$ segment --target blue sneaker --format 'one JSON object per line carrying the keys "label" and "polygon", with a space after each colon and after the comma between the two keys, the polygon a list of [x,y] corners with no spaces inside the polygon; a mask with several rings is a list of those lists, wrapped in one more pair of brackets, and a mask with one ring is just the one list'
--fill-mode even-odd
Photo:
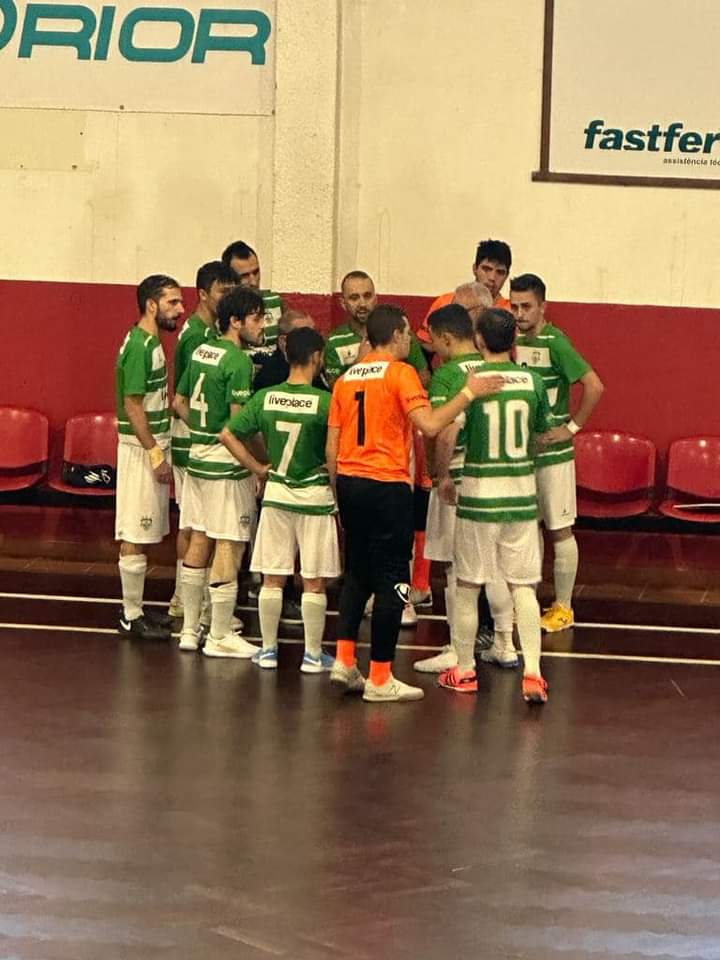
{"label": "blue sneaker", "polygon": [[278,663],[277,648],[270,648],[266,649],[260,649],[252,658],[252,662],[263,669],[277,669]]}
{"label": "blue sneaker", "polygon": [[307,652],[305,652],[300,669],[303,673],[317,674],[331,671],[335,662],[333,657],[321,651],[320,657],[313,657]]}

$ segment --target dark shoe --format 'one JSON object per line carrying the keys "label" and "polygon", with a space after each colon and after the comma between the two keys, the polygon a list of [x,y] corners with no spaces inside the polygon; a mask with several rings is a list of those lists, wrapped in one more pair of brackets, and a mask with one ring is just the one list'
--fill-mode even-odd
{"label": "dark shoe", "polygon": [[288,623],[302,623],[302,614],[300,605],[294,601],[285,596],[283,603],[281,618],[282,621]]}
{"label": "dark shoe", "polygon": [[126,620],[122,615],[119,620],[119,624],[118,631],[120,635],[133,640],[152,642],[157,641],[166,641],[170,640],[170,630],[150,621],[144,616],[139,617],[132,620]]}
{"label": "dark shoe", "polygon": [[145,618],[151,625],[163,628],[166,632],[171,632],[173,625],[173,618],[161,608],[150,608],[144,609],[144,614]]}
{"label": "dark shoe", "polygon": [[494,628],[486,625],[480,625],[475,645],[476,649],[481,651],[490,649],[494,642]]}

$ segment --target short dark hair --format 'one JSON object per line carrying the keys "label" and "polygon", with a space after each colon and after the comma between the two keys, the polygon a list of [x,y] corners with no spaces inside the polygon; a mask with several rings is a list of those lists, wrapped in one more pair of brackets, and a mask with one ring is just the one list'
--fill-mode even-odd
{"label": "short dark hair", "polygon": [[459,304],[449,304],[432,312],[428,319],[428,325],[433,334],[439,335],[447,333],[459,340],[471,340],[473,336],[473,329],[472,320],[467,309]]}
{"label": "short dark hair", "polygon": [[219,302],[217,310],[217,325],[221,334],[227,333],[232,316],[243,322],[249,315],[258,313],[262,316],[265,312],[264,302],[260,294],[253,289],[242,287],[236,287],[225,295]]}
{"label": "short dark hair", "polygon": [[545,301],[546,297],[546,287],[541,278],[534,274],[530,273],[526,273],[518,276],[511,279],[510,286],[510,290],[516,292],[534,292],[541,303]]}
{"label": "short dark hair", "polygon": [[498,308],[490,308],[483,311],[477,323],[477,331],[481,336],[488,350],[493,353],[501,353],[509,351],[512,347],[514,342],[516,329],[516,321],[514,315],[508,311]]}
{"label": "short dark hair", "polygon": [[345,284],[348,280],[355,279],[364,279],[372,281],[372,279],[366,271],[358,270],[352,270],[345,275],[342,280],[340,286],[340,291],[342,292]]}
{"label": "short dark hair", "polygon": [[145,278],[137,287],[136,294],[138,308],[141,315],[145,313],[147,302],[150,299],[158,301],[165,289],[174,287],[180,289],[180,284],[173,278],[167,275],[152,275]]}
{"label": "short dark hair", "polygon": [[379,304],[370,313],[367,319],[367,336],[372,347],[384,346],[390,343],[395,332],[403,331],[407,318],[405,312],[400,306],[389,304]]}
{"label": "short dark hair", "polygon": [[305,327],[291,330],[287,335],[286,344],[287,361],[291,367],[300,366],[306,366],[314,353],[324,351],[325,341],[319,332],[309,327]]}
{"label": "short dark hair", "polygon": [[475,260],[475,267],[483,260],[488,260],[497,262],[505,266],[509,273],[512,263],[512,259],[511,248],[506,242],[492,239],[488,239],[479,243],[477,248]]}
{"label": "short dark hair", "polygon": [[256,251],[245,242],[238,240],[229,244],[223,252],[221,258],[223,263],[229,266],[232,259],[236,259],[246,260],[253,256],[257,256]]}
{"label": "short dark hair", "polygon": [[198,291],[202,290],[209,293],[213,283],[217,281],[223,284],[232,284],[236,283],[236,277],[233,270],[222,261],[212,261],[203,265],[198,269],[196,277],[196,288]]}

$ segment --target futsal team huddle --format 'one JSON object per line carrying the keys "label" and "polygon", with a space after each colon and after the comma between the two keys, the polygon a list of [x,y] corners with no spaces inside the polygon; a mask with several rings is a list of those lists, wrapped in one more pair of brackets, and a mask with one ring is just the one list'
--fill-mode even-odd
{"label": "futsal team huddle", "polygon": [[[249,659],[261,669],[277,669],[279,624],[297,566],[303,587],[299,605],[304,634],[303,673],[329,673],[330,681],[374,703],[421,700],[425,691],[393,676],[392,667],[401,623],[416,621],[415,606],[432,604],[429,584],[411,589],[411,563],[444,565],[448,642],[436,656],[414,662],[416,671],[437,674],[440,687],[469,695],[478,692],[476,641],[483,622],[490,625],[490,644],[478,654],[483,662],[504,668],[520,667],[513,635],[515,626],[522,656],[522,697],[529,703],[546,703],[549,691],[540,666],[542,630],[559,631],[573,625],[572,595],[578,566],[573,438],[586,424],[604,389],[600,379],[563,332],[545,319],[545,284],[533,273],[512,278],[507,299],[501,293],[511,271],[511,249],[502,241],[486,240],[477,247],[472,280],[436,299],[415,335],[401,306],[379,303],[372,280],[364,271],[351,271],[341,282],[341,298],[347,321],[322,338],[308,313],[285,309],[280,296],[263,288],[256,251],[240,240],[197,271],[197,306],[180,331],[174,358],[174,397],[170,403],[166,360],[159,333],[175,330],[185,311],[180,286],[170,275],[151,275],[136,288],[139,318],[122,343],[116,366],[118,445],[116,525],[123,604],[118,632],[139,640],[168,639],[174,620],[182,620],[179,649],[220,658]],[[166,616],[143,607],[147,547],[168,536],[170,481],[179,507],[176,589]],[[257,598],[262,646],[245,640],[237,615],[238,577],[246,548],[251,573],[262,578]],[[555,601],[542,617],[536,594],[542,568],[543,530],[552,544]],[[324,651],[328,583],[342,577],[333,657]],[[370,662],[366,676],[356,660],[359,625],[370,612]],[[570,418],[570,387],[582,385],[579,407]]]}

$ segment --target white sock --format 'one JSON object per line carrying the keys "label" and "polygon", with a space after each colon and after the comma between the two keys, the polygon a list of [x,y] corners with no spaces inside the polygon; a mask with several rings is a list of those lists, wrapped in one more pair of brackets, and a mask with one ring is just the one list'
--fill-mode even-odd
{"label": "white sock", "polygon": [[209,587],[211,606],[211,616],[210,637],[218,642],[231,633],[232,627],[232,620],[237,599],[238,588],[236,579],[231,582]]}
{"label": "white sock", "polygon": [[258,596],[258,609],[261,633],[264,650],[276,649],[278,645],[278,632],[283,603],[283,588],[262,586]]}
{"label": "white sock", "polygon": [[182,600],[182,582],[183,560],[179,559],[176,562],[176,577],[174,591],[174,597],[179,600]]}
{"label": "white sock", "polygon": [[322,651],[322,642],[325,626],[327,602],[327,596],[323,593],[317,593],[303,592],[301,600],[301,608],[304,627],[305,647],[306,652],[315,658],[319,658]]}
{"label": "white sock", "polygon": [[477,605],[480,587],[467,587],[458,585],[456,589],[454,608],[454,644],[458,659],[458,666],[462,672],[475,669],[474,647],[478,629],[478,614]]}
{"label": "white sock", "polygon": [[518,634],[524,659],[524,675],[540,676],[541,633],[540,616],[540,609],[534,589],[528,586],[516,586],[513,590],[513,596],[517,619]]}
{"label": "white sock", "polygon": [[118,563],[121,581],[124,616],[126,620],[134,620],[143,615],[143,603],[144,585],[147,566],[147,557],[143,554],[133,554],[120,557]]}
{"label": "white sock", "polygon": [[495,631],[502,633],[512,632],[513,626],[513,601],[511,592],[505,581],[496,581],[485,585],[488,604],[493,618]]}
{"label": "white sock", "polygon": [[205,609],[209,610],[211,606],[211,598],[209,584],[210,581],[211,567],[206,567],[206,580],[204,588],[202,604],[202,609],[205,610]]}
{"label": "white sock", "polygon": [[579,559],[577,540],[573,537],[554,542],[554,580],[556,601],[569,608],[572,608],[572,596],[577,575]]}
{"label": "white sock", "polygon": [[499,631],[495,630],[493,644],[497,652],[504,653],[514,653],[514,647],[512,635],[512,631]]}
{"label": "white sock", "polygon": [[454,622],[455,614],[455,604],[457,583],[453,565],[449,564],[446,569],[446,575],[447,585],[444,591],[446,610],[446,616],[450,638],[449,645],[454,652],[455,648],[454,638],[455,634]]}
{"label": "white sock", "polygon": [[200,614],[206,582],[207,573],[206,568],[191,568],[183,565],[180,579],[183,599],[183,632],[196,632],[199,626]]}

